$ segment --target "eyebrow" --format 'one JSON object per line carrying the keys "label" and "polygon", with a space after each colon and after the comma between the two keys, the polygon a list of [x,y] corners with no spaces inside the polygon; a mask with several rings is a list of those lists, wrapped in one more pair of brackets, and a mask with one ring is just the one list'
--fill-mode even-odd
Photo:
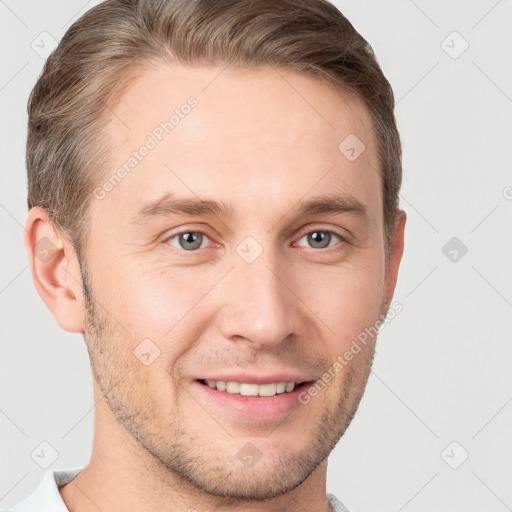
{"label": "eyebrow", "polygon": [[[204,215],[216,215],[228,217],[233,215],[235,209],[233,204],[221,201],[202,199],[195,197],[177,197],[173,194],[165,194],[163,197],[143,207],[130,222],[134,224],[143,223],[153,218],[162,216],[185,215],[195,216]],[[312,216],[322,214],[349,214],[368,220],[368,208],[351,194],[345,193],[343,194],[326,194],[306,200],[302,199],[295,204],[290,211],[299,216]]]}

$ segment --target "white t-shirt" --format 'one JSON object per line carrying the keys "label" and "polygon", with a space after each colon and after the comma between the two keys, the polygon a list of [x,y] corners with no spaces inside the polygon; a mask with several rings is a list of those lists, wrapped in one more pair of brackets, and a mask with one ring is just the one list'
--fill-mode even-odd
{"label": "white t-shirt", "polygon": [[[65,470],[50,470],[46,472],[43,478],[35,490],[26,498],[22,501],[5,510],[4,512],[69,512],[59,492],[58,488],[70,482],[81,472],[83,468],[74,468]],[[332,512],[350,512],[336,496],[327,492],[327,498]]]}

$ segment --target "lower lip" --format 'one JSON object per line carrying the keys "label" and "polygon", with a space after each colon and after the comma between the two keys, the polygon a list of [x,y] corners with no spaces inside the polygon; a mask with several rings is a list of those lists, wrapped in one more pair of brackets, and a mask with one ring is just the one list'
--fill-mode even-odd
{"label": "lower lip", "polygon": [[199,392],[204,393],[207,398],[219,404],[225,408],[230,409],[240,415],[253,418],[277,418],[289,413],[295,409],[300,403],[298,398],[300,393],[304,391],[311,385],[312,381],[304,383],[297,387],[292,391],[274,395],[269,397],[251,396],[245,396],[238,394],[231,394],[225,391],[220,391],[196,380],[192,383],[198,388]]}

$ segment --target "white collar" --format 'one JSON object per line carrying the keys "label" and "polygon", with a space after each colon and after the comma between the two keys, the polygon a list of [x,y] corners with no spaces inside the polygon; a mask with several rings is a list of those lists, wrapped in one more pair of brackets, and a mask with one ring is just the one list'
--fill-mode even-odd
{"label": "white collar", "polygon": [[35,490],[27,497],[23,500],[5,511],[6,512],[69,512],[59,492],[58,487],[65,485],[74,479],[83,469],[83,467],[63,470],[55,470],[47,471]]}

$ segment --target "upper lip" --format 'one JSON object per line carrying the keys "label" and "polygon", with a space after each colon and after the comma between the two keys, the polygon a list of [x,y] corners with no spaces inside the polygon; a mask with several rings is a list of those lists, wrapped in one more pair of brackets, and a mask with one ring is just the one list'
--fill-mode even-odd
{"label": "upper lip", "polygon": [[236,382],[260,384],[283,382],[290,382],[301,383],[316,380],[308,376],[297,373],[286,373],[278,373],[267,375],[259,375],[243,373],[233,374],[229,375],[225,374],[209,375],[210,376],[199,377],[199,380],[222,381],[228,382],[232,381]]}

